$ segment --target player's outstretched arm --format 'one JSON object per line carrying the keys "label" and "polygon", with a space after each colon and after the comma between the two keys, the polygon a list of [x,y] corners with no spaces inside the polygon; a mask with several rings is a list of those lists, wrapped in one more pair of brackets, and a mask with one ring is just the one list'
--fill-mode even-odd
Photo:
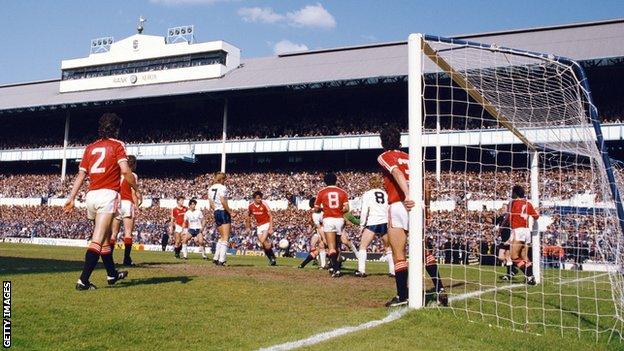
{"label": "player's outstretched arm", "polygon": [[272,212],[268,208],[267,206],[268,211],[269,221],[269,226],[268,233],[269,235],[273,233],[274,229],[274,224]]}
{"label": "player's outstretched arm", "polygon": [[65,204],[64,205],[64,209],[66,212],[72,210],[74,206],[75,199],[86,177],[86,172],[82,170],[80,170],[73,184],[72,189],[68,198]]}
{"label": "player's outstretched arm", "polygon": [[409,188],[408,183],[405,177],[399,168],[397,167],[392,169],[391,173],[398,185],[401,190],[405,195],[405,199],[403,202],[406,208],[409,210],[415,206],[415,203],[409,197]]}
{"label": "player's outstretched arm", "polygon": [[138,204],[142,203],[142,195],[139,189],[135,178],[131,168],[126,160],[121,160],[119,164],[122,175],[131,188],[134,190],[134,194],[138,200],[137,203]]}
{"label": "player's outstretched arm", "polygon": [[224,196],[220,198],[220,200],[223,206],[224,210],[231,214],[232,214],[232,211],[230,207],[229,208],[228,199]]}
{"label": "player's outstretched arm", "polygon": [[250,232],[251,228],[251,214],[247,210],[245,217],[245,230],[246,232]]}

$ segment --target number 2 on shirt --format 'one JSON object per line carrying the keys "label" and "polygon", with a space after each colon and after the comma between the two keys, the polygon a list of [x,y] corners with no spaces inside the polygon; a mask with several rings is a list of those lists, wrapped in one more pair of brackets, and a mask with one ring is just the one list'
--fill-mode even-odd
{"label": "number 2 on shirt", "polygon": [[106,170],[105,167],[100,167],[100,166],[104,160],[106,155],[106,148],[102,147],[97,147],[92,150],[91,155],[99,154],[99,156],[92,166],[89,173],[94,174],[105,173]]}

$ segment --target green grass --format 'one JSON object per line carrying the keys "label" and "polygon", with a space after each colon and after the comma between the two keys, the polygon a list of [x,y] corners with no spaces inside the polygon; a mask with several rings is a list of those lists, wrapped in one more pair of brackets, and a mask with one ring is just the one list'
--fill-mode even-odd
{"label": "green grass", "polygon": [[[13,282],[13,347],[18,350],[179,350],[251,350],[308,337],[314,334],[385,317],[389,313],[382,305],[394,292],[394,281],[384,275],[386,264],[372,263],[367,266],[371,276],[365,279],[350,277],[330,279],[325,272],[310,268],[303,270],[294,269],[299,260],[279,259],[279,267],[267,267],[264,257],[228,257],[230,267],[216,267],[193,254],[187,263],[174,259],[171,253],[151,252],[134,252],[134,260],[141,265],[131,269],[129,279],[107,288],[103,268],[97,267],[92,280],[101,289],[78,293],[73,287],[82,267],[83,249],[11,244],[0,244],[0,276]],[[556,327],[543,328],[543,323],[556,325],[569,324],[586,329],[594,329],[596,311],[605,315],[612,313],[606,290],[596,289],[591,282],[558,285],[558,274],[547,276],[546,283],[537,287],[487,293],[478,297],[454,302],[449,309],[430,308],[411,312],[399,320],[376,328],[347,335],[310,347],[315,350],[475,350],[523,349],[530,350],[621,350],[624,346],[619,340],[606,343],[609,334],[577,333],[578,328],[566,330]],[[494,285],[498,272],[443,266],[442,275],[453,296],[475,290],[479,286],[465,282],[479,281]],[[598,321],[598,326],[607,328],[615,320],[605,317]],[[570,279],[583,278],[585,273],[565,272]],[[559,313],[559,305],[568,308],[575,303],[573,312]],[[120,260],[122,252],[116,252],[116,261]],[[606,299],[596,303],[594,296]],[[514,332],[527,329],[530,333]],[[560,292],[570,297],[560,298]]]}

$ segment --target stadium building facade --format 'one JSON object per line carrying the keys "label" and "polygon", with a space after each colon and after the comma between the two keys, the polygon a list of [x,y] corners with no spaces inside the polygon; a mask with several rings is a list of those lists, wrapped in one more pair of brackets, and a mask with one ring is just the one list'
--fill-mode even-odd
{"label": "stadium building facade", "polygon": [[[95,120],[104,111],[117,111],[124,119],[124,131],[132,130],[120,137],[128,142],[128,151],[142,160],[150,160],[161,166],[175,161],[176,167],[183,167],[179,161],[194,162],[193,168],[208,172],[227,168],[233,170],[258,170],[279,168],[358,169],[374,167],[374,158],[381,146],[376,133],[385,125],[395,125],[404,130],[407,126],[407,42],[397,42],[319,50],[252,59],[241,59],[238,48],[220,41],[199,44],[188,41],[170,43],[171,38],[136,34],[84,59],[63,61],[61,79],[0,86],[0,117],[5,125],[0,153],[1,167],[9,173],[24,168],[47,168],[54,165],[63,179],[67,169],[73,172],[89,135],[94,135]],[[603,113],[603,132],[616,158],[621,154],[624,125],[618,118],[623,109],[620,97],[624,95],[624,88],[618,83],[624,76],[624,19],[500,32],[455,36],[463,39],[566,56],[581,62],[588,74],[599,112]],[[496,126],[471,126],[469,121],[456,125],[445,125],[444,117],[455,115],[452,111],[441,112],[437,125],[424,126],[428,132],[424,144],[438,162],[426,165],[439,172],[457,157],[470,158],[472,145],[493,146],[491,158],[502,145],[509,149],[523,148],[513,134]],[[179,72],[155,82],[142,82],[141,74],[163,75],[168,70]],[[549,130],[537,129],[530,131],[545,141],[549,141]],[[190,132],[178,133],[179,125],[188,125]],[[214,60],[194,60],[196,55],[211,56]],[[16,128],[32,132],[15,135]],[[350,125],[339,122],[349,115]],[[181,66],[177,62],[181,57],[187,61]],[[477,128],[488,128],[488,131],[473,132]],[[407,146],[407,137],[403,136],[403,146]]]}

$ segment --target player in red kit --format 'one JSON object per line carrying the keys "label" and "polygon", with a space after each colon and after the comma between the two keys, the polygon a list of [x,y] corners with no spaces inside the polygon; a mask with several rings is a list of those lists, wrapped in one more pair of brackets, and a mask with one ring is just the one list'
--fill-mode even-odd
{"label": "player in red kit", "polygon": [[174,241],[175,245],[174,250],[174,254],[176,258],[180,258],[180,253],[182,249],[182,238],[184,227],[184,218],[185,214],[188,209],[184,204],[184,197],[179,195],[176,199],[177,203],[175,208],[172,209],[171,216],[170,226],[169,231],[174,237]]}
{"label": "player in red kit", "polygon": [[[385,305],[391,307],[408,304],[408,267],[406,256],[407,233],[409,229],[409,220],[408,211],[415,207],[415,202],[409,198],[409,154],[400,151],[400,133],[398,129],[390,127],[383,130],[380,135],[382,146],[384,151],[378,158],[378,162],[382,167],[384,186],[388,196],[389,207],[388,230],[388,238],[392,250],[395,268],[395,276],[397,295]],[[425,249],[425,266],[436,290],[438,302],[443,305],[448,305],[448,300],[438,270],[437,263],[430,249]],[[425,183],[425,217],[429,218],[430,191]]]}
{"label": "player in red kit", "polygon": [[330,264],[332,269],[332,277],[341,277],[339,257],[339,250],[337,238],[342,232],[345,226],[344,213],[349,211],[348,195],[344,190],[336,186],[337,178],[334,173],[327,173],[324,177],[325,187],[318,192],[314,205],[315,212],[323,211],[323,229],[327,243],[329,254]]}
{"label": "player in red kit", "polygon": [[519,185],[515,185],[512,189],[512,200],[509,209],[508,220],[511,230],[511,258],[513,262],[518,268],[524,272],[526,279],[526,283],[532,285],[536,284],[533,274],[532,262],[528,258],[528,243],[531,239],[531,232],[529,228],[529,216],[535,220],[539,219],[539,215],[532,205],[525,197],[525,191],[523,187]]}
{"label": "player in red kit", "polygon": [[253,217],[256,222],[256,234],[260,244],[271,266],[276,266],[276,260],[269,237],[273,232],[273,218],[268,204],[263,199],[263,194],[259,191],[255,191],[252,195],[253,200],[248,207],[248,212],[245,221],[245,227],[248,232],[251,231],[251,218]]}
{"label": "player in red kit", "polygon": [[[123,222],[124,230],[124,235],[123,239],[124,245],[124,253],[123,266],[132,266],[132,260],[130,256],[132,247],[132,235],[135,223],[135,216],[137,207],[141,205],[134,191],[127,182],[124,177],[122,177],[120,187],[120,198],[121,200],[118,214],[113,223],[112,228],[111,249],[114,249],[115,242],[114,240],[120,231],[121,225]],[[136,157],[132,155],[128,155],[128,164],[133,172],[132,174],[136,184],[138,182],[138,176],[134,172],[136,169]]]}
{"label": "player in red kit", "polygon": [[113,219],[117,213],[119,201],[120,179],[123,176],[135,193],[138,199],[142,198],[128,163],[124,144],[120,141],[115,139],[118,135],[122,120],[115,113],[105,113],[100,117],[98,131],[100,139],[89,145],[85,148],[79,167],[79,172],[75,180],[70,194],[64,206],[65,211],[69,212],[73,209],[76,196],[88,175],[90,181],[88,192],[86,196],[86,203],[88,218],[94,221],[94,229],[91,241],[85,255],[85,261],[82,273],[76,285],[76,290],[88,290],[97,288],[88,280],[100,257],[101,257],[107,272],[107,282],[111,285],[127,276],[127,271],[120,272],[115,269],[109,240],[111,236]]}

